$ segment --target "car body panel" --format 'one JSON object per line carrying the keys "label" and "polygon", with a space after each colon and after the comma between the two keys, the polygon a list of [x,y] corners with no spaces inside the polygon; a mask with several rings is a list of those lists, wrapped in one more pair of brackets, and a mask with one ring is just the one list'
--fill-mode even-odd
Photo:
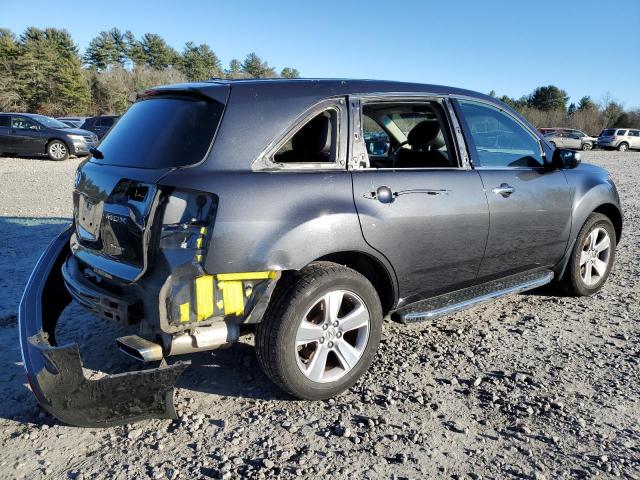
{"label": "car body panel", "polygon": [[[365,240],[388,259],[398,274],[400,296],[407,301],[474,283],[484,253],[489,225],[489,212],[486,197],[478,171],[463,169],[369,169],[353,172],[354,198]],[[381,203],[371,194],[381,186],[387,186],[398,195],[391,203]]]}
{"label": "car body panel", "polygon": [[[478,168],[479,172],[486,190],[489,201],[490,219],[491,226],[485,254],[479,273],[479,279],[490,279],[508,272],[517,272],[539,267],[555,265],[563,256],[566,248],[571,226],[571,207],[572,193],[568,187],[564,172],[558,170],[550,171],[542,169],[496,169]],[[493,189],[505,183],[514,188],[514,193],[506,197],[493,193]]]}

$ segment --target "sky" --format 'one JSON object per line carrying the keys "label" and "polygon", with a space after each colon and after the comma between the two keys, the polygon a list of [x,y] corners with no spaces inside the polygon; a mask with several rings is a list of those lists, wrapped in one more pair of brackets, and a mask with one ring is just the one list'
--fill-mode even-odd
{"label": "sky", "polygon": [[0,0],[0,26],[19,34],[28,26],[66,28],[82,51],[99,31],[115,27],[131,31],[138,37],[148,32],[160,34],[171,46],[181,51],[186,41],[209,44],[226,66],[232,58],[243,59],[248,52],[255,52],[279,70],[286,66],[296,67],[304,77],[363,78],[407,81],[455,86],[487,93],[491,90],[517,98],[530,93],[535,87],[553,84],[567,91],[574,103],[586,94],[600,102],[606,96],[623,103],[626,108],[640,108],[640,0],[617,0],[613,2],[590,0],[543,0],[525,1],[513,0],[385,1],[371,0],[366,2],[323,0],[221,2],[182,0],[127,1],[113,0],[93,2],[71,0],[15,2]]}

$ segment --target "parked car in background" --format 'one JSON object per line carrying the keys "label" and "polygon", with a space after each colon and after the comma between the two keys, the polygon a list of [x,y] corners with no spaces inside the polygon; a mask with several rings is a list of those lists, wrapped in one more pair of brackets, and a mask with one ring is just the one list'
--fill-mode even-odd
{"label": "parked car in background", "polygon": [[52,242],[35,268],[21,301],[19,319],[22,354],[31,389],[45,409],[66,423],[100,427],[152,417],[174,417],[172,386],[187,364],[182,362],[90,380],[84,377],[78,345],[53,343],[58,314],[73,300],[108,322],[140,326],[136,336],[128,329],[116,340],[121,350],[141,361],[158,362],[164,358],[218,348],[237,341],[241,332],[254,332],[258,364],[279,387],[300,399],[326,399],[348,389],[363,375],[376,355],[386,313],[403,323],[431,320],[504,295],[532,289],[555,280],[574,295],[592,295],[602,288],[612,267],[622,227],[621,207],[615,185],[604,168],[580,163],[580,152],[552,148],[519,113],[492,97],[455,88],[395,82],[314,80],[224,80],[146,89],[77,171],[73,192],[73,223]]}
{"label": "parked car in background", "polygon": [[80,116],[76,116],[72,117],[58,117],[57,120],[59,120],[68,125],[74,128],[80,128],[87,118],[88,117]]}
{"label": "parked car in background", "polygon": [[0,153],[7,154],[40,155],[47,154],[51,160],[66,160],[70,155],[83,156],[89,154],[89,149],[95,146],[98,142],[98,137],[91,132],[76,128],[72,128],[60,121],[47,116],[23,113],[0,113]]}
{"label": "parked car in background", "polygon": [[559,148],[568,148],[578,150],[592,150],[596,145],[597,139],[596,137],[592,137],[579,130],[569,129],[562,129],[545,134],[545,138],[553,145]]}
{"label": "parked car in background", "polygon": [[597,144],[599,147],[607,150],[616,149],[620,151],[626,151],[632,149],[640,149],[640,129],[618,128],[609,128],[603,130],[600,134],[597,140]]}
{"label": "parked car in background", "polygon": [[83,123],[80,128],[90,131],[94,133],[101,139],[111,128],[115,124],[119,118],[119,116],[111,115],[104,115],[102,116],[90,117],[86,119]]}

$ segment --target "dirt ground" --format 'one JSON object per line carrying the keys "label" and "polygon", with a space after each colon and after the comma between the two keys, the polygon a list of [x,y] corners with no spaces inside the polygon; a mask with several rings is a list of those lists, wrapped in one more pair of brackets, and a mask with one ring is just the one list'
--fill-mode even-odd
{"label": "dirt ground", "polygon": [[[21,292],[41,250],[71,217],[71,191],[77,159],[59,163],[35,159],[0,158],[0,393],[0,478],[240,478],[330,478],[620,478],[640,479],[640,261],[640,153],[586,152],[584,161],[600,164],[609,170],[617,183],[625,211],[625,224],[614,270],[605,288],[592,298],[559,297],[543,290],[504,299],[431,322],[406,327],[386,320],[379,356],[361,382],[342,396],[325,402],[295,401],[276,389],[259,370],[249,336],[228,350],[191,355],[193,365],[179,380],[175,395],[179,421],[153,420],[107,429],[89,429],[64,426],[41,410],[25,384],[17,335],[16,314]],[[62,314],[62,340],[79,342],[86,369],[116,372],[137,367],[108,340],[123,333],[72,305]]]}

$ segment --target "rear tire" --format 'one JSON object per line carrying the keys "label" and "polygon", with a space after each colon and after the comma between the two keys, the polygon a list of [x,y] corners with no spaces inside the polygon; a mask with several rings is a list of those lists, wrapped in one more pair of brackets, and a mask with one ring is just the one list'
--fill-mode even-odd
{"label": "rear tire", "polygon": [[47,153],[50,159],[54,161],[61,161],[66,160],[69,156],[69,150],[66,144],[59,140],[51,140],[47,146]]}
{"label": "rear tire", "polygon": [[255,341],[258,362],[265,374],[281,389],[300,399],[319,400],[332,397],[353,386],[369,367],[378,348],[382,330],[382,308],[376,291],[370,282],[359,273],[349,268],[329,262],[319,262],[309,265],[300,271],[285,274],[276,289],[262,322],[257,326]]}
{"label": "rear tire", "polygon": [[629,147],[629,146],[626,142],[622,142],[618,147],[618,151],[624,152],[628,151]]}
{"label": "rear tire", "polygon": [[594,294],[601,289],[608,277],[615,260],[616,242],[616,231],[610,219],[605,215],[598,213],[592,213],[588,218],[578,234],[564,277],[564,286],[569,293],[578,296],[586,296]]}

